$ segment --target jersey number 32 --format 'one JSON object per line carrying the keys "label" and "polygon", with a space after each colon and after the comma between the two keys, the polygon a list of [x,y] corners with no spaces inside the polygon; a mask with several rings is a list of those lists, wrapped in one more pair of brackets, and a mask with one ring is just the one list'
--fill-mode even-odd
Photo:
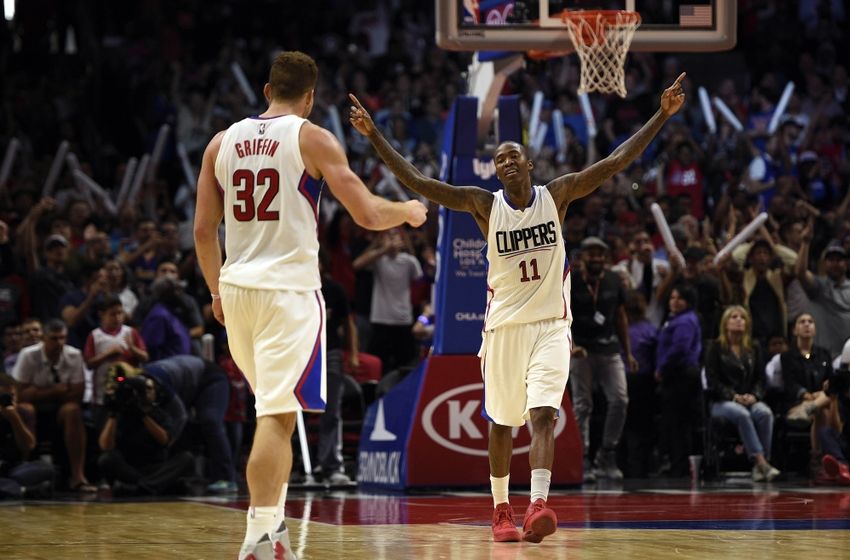
{"label": "jersey number 32", "polygon": [[[255,217],[259,221],[274,221],[279,220],[279,211],[269,209],[279,192],[279,186],[280,180],[278,171],[273,168],[264,168],[255,173],[251,170],[239,169],[234,172],[232,181],[236,191],[236,201],[233,205],[233,215],[237,221],[252,221]],[[257,205],[254,197],[255,187],[265,187],[265,193]]]}

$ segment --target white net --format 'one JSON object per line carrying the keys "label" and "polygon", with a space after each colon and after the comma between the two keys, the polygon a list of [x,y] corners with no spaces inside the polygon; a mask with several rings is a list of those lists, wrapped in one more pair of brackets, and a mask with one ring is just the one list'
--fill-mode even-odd
{"label": "white net", "polygon": [[575,49],[579,56],[581,67],[580,83],[578,93],[597,91],[601,93],[615,93],[622,97],[627,95],[624,79],[624,62],[635,32],[640,23],[640,16],[634,12],[619,11],[615,12],[570,12],[565,16],[564,21]]}

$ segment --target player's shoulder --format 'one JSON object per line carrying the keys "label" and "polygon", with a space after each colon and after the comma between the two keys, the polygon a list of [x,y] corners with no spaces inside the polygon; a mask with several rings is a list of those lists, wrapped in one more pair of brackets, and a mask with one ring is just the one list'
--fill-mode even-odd
{"label": "player's shoulder", "polygon": [[300,130],[300,139],[302,146],[306,144],[317,147],[326,147],[330,145],[338,145],[336,138],[331,132],[324,128],[309,121],[305,121]]}
{"label": "player's shoulder", "polygon": [[215,134],[208,144],[205,150],[205,156],[213,159],[214,160],[217,156],[222,144],[224,137],[229,129],[225,129],[220,131]]}

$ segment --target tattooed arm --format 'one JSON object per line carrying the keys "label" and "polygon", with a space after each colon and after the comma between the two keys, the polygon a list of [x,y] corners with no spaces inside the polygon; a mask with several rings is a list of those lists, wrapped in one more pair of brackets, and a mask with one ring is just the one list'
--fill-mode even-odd
{"label": "tattooed arm", "polygon": [[470,186],[464,187],[457,187],[425,176],[413,165],[393,148],[376,127],[370,116],[356,97],[350,94],[349,96],[353,104],[350,115],[350,121],[356,130],[368,138],[380,157],[401,183],[414,192],[452,210],[471,212],[479,223],[488,219],[493,199],[493,194],[482,188]]}
{"label": "tattooed arm", "polygon": [[579,172],[568,174],[555,179],[547,185],[563,218],[563,213],[570,202],[590,194],[606,180],[625,168],[642,153],[661,128],[668,118],[677,112],[683,103],[685,96],[680,84],[686,73],[682,73],[671,86],[664,91],[661,98],[661,106],[654,116],[634,135],[612,152],[609,156]]}

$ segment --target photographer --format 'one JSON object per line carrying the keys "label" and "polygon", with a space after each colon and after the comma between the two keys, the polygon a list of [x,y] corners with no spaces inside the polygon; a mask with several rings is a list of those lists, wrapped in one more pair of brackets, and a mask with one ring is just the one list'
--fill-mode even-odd
{"label": "photographer", "polygon": [[31,497],[43,489],[50,491],[55,472],[52,465],[40,461],[26,462],[27,457],[37,444],[32,426],[35,412],[33,406],[27,403],[17,403],[17,391],[15,379],[4,373],[0,373],[0,498],[5,497],[19,498],[25,496]]}
{"label": "photographer", "polygon": [[[173,356],[173,357],[147,363],[139,370],[125,363],[119,362],[110,367],[111,377],[120,376],[130,377],[142,373],[156,381],[160,389],[174,394],[174,399],[179,400],[196,422],[206,448],[208,474],[213,483],[207,488],[211,492],[235,492],[237,488],[230,445],[224,427],[224,418],[230,396],[230,384],[224,370],[215,363],[205,361],[195,356]],[[188,432],[183,439],[188,440],[192,434]],[[182,447],[182,441],[177,446]]]}
{"label": "photographer", "polygon": [[831,484],[837,484],[850,486],[850,468],[848,468],[848,457],[850,453],[850,371],[844,363],[841,369],[837,370],[825,383],[825,394],[831,399],[831,404],[820,417],[815,417],[815,430],[818,448],[823,454],[822,464],[824,473],[816,481]]}
{"label": "photographer", "polygon": [[142,367],[144,374],[156,380],[160,386],[173,390],[175,396],[181,400],[187,410],[192,411],[206,448],[208,476],[213,481],[207,489],[211,492],[235,492],[237,489],[230,445],[224,429],[224,417],[228,404],[230,392],[230,384],[223,369],[213,362],[208,362],[195,356],[175,356],[146,364]]}
{"label": "photographer", "polygon": [[180,435],[186,420],[186,413],[181,401],[151,378],[143,375],[127,376],[119,368],[111,386],[107,391],[104,405],[108,413],[108,418],[99,436],[99,446],[103,452],[98,461],[101,474],[113,485],[113,493],[128,495],[138,494],[161,495],[174,488],[182,477],[192,473],[194,461],[192,455],[185,451],[169,456],[168,448]]}

